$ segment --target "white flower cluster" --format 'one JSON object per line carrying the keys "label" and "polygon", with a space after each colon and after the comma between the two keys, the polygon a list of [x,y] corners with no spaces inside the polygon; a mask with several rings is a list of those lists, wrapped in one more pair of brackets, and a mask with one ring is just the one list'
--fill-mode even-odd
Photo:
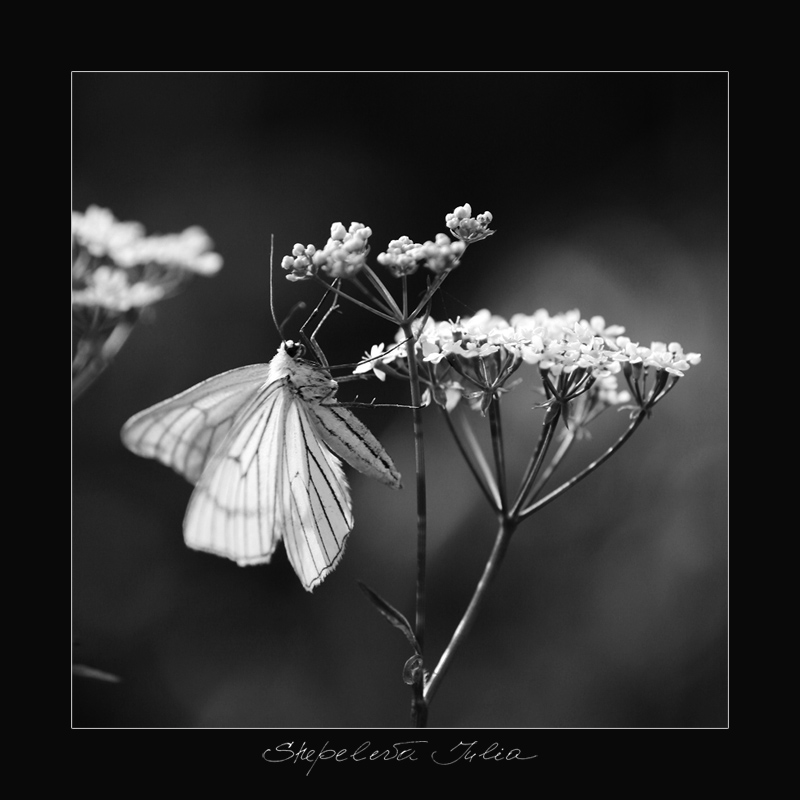
{"label": "white flower cluster", "polygon": [[372,234],[372,229],[359,222],[351,222],[349,230],[340,222],[335,222],[331,227],[331,234],[325,246],[319,250],[312,244],[303,246],[300,242],[295,244],[290,255],[285,256],[281,262],[281,267],[289,273],[286,277],[291,281],[307,280],[319,271],[324,272],[334,278],[352,277],[362,269],[366,262],[366,257],[369,251],[368,241]]}
{"label": "white flower cluster", "polygon": [[[595,391],[600,392],[603,403],[612,404],[628,401],[628,392],[616,392],[616,377],[626,364],[639,368],[653,367],[680,378],[690,366],[700,363],[700,354],[685,353],[678,343],[653,342],[649,347],[635,343],[625,336],[623,326],[607,325],[603,317],[596,316],[586,321],[577,310],[551,316],[544,308],[531,315],[515,314],[509,321],[484,309],[472,316],[445,322],[436,322],[429,318],[418,334],[416,345],[417,358],[424,364],[450,366],[457,374],[439,374],[441,386],[458,386],[453,377],[472,377],[476,383],[487,374],[510,376],[521,363],[533,364],[553,378],[580,370],[595,379]],[[396,346],[387,350],[383,345],[375,346],[355,370],[356,374],[373,371],[382,380],[388,370],[407,374],[404,364],[409,352],[402,332],[397,332]],[[479,360],[493,361],[495,366],[487,371],[486,365],[480,366]]]}
{"label": "white flower cluster", "polygon": [[[603,317],[595,316],[588,321],[581,318],[578,309],[551,317],[546,310],[540,309],[532,315],[516,314],[508,321],[484,309],[469,317],[450,322],[435,322],[429,319],[419,336],[417,347],[424,360],[436,363],[452,355],[468,359],[487,356],[500,351],[518,355],[524,363],[533,364],[555,375],[581,368],[598,378],[619,372],[622,362],[652,366],[680,376],[692,365],[699,363],[701,355],[693,353],[685,354],[679,344],[654,342],[649,347],[641,346],[623,335],[625,328],[617,325],[607,326]],[[390,352],[386,358],[391,359],[394,353]]]}
{"label": "white flower cluster", "polygon": [[100,307],[116,312],[123,312],[155,303],[171,293],[192,274],[213,275],[222,267],[222,257],[211,250],[213,243],[201,227],[193,226],[178,234],[146,236],[144,227],[136,222],[119,222],[110,210],[91,205],[85,213],[72,212],[72,268],[73,302],[76,306]]}
{"label": "white flower cluster", "polygon": [[487,211],[473,219],[471,205],[467,203],[462,206],[458,206],[454,211],[446,215],[445,221],[447,226],[455,236],[467,243],[482,240],[495,232],[488,227],[492,220],[492,214]]}
{"label": "white flower cluster", "polygon": [[165,287],[159,284],[144,281],[130,282],[126,271],[107,266],[99,266],[94,270],[85,274],[82,287],[73,290],[73,303],[77,306],[99,307],[112,311],[125,312],[133,308],[140,308],[156,303],[165,297]]}
{"label": "white flower cluster", "polygon": [[[488,211],[472,219],[469,203],[446,215],[446,224],[458,241],[454,241],[445,233],[438,233],[434,239],[419,244],[406,235],[391,241],[386,250],[377,256],[377,261],[396,277],[411,275],[423,266],[438,275],[449,271],[457,265],[468,244],[485,238],[495,232],[487,228],[493,217]],[[321,272],[335,278],[354,277],[365,265],[369,250],[368,241],[373,231],[362,223],[352,222],[348,230],[340,221],[331,225],[331,234],[325,247],[318,249],[312,244],[295,243],[290,255],[283,257],[281,267],[288,272],[287,279],[291,281],[306,280]]]}
{"label": "white flower cluster", "polygon": [[91,205],[85,213],[72,212],[72,234],[74,242],[83,247],[95,258],[109,260],[119,267],[128,268],[151,263],[177,268],[204,275],[214,275],[222,266],[222,257],[211,250],[213,243],[203,229],[197,226],[190,227],[178,234],[145,236],[144,226],[136,222],[119,222],[110,210]]}
{"label": "white flower cluster", "polygon": [[397,277],[414,273],[422,265],[437,275],[455,267],[466,247],[465,243],[461,241],[452,242],[446,234],[440,233],[432,240],[421,244],[413,242],[409,237],[403,236],[390,242],[386,252],[378,254],[377,261]]}

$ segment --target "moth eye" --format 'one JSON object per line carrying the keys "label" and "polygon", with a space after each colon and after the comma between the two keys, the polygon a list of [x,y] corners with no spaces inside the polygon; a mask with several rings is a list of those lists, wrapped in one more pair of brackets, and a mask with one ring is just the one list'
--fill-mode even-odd
{"label": "moth eye", "polygon": [[289,340],[285,342],[285,350],[288,355],[293,358],[302,358],[305,354],[305,347],[300,343]]}

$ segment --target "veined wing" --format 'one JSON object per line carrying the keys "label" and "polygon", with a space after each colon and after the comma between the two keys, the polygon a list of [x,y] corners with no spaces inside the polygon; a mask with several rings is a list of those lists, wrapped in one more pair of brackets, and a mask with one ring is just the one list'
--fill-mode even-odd
{"label": "veined wing", "polygon": [[238,414],[236,421],[210,460],[193,493],[184,520],[184,539],[189,547],[227,557],[242,565],[268,562],[280,538],[283,523],[281,507],[276,501],[280,496],[284,479],[279,466],[283,458],[285,420],[289,398],[284,381],[278,380],[265,385],[251,397],[249,406]]}
{"label": "veined wing", "polygon": [[310,414],[321,437],[333,451],[356,470],[395,489],[401,488],[401,477],[392,460],[381,444],[363,423],[348,410],[342,406],[331,404],[317,403],[309,406]]}
{"label": "veined wing", "polygon": [[122,430],[122,439],[125,446],[137,455],[156,459],[172,468],[192,483],[196,483],[210,459],[229,432],[237,415],[267,380],[269,364],[258,364],[234,369],[208,379],[177,395],[136,414],[127,421]]}
{"label": "veined wing", "polygon": [[350,492],[340,461],[323,443],[313,422],[309,405],[296,397],[290,405],[286,421],[286,429],[284,465],[285,484],[282,496],[284,503],[284,541],[288,558],[305,588],[310,592],[334,569],[342,555],[346,539],[353,526]]}
{"label": "veined wing", "polygon": [[283,537],[288,558],[305,588],[310,591],[330,573],[339,561],[353,521],[349,489],[338,454],[356,469],[398,489],[401,478],[382,446],[357,418],[333,401],[336,385],[325,368],[291,356],[284,343],[270,363],[235,369],[210,379],[131,418],[122,429],[123,443],[136,454],[158,459],[196,484],[184,521],[184,538],[189,547],[227,557],[242,565],[269,562],[279,540]]}
{"label": "veined wing", "polygon": [[401,478],[387,452],[364,424],[348,410],[335,402],[337,385],[328,371],[317,364],[287,357],[285,352],[272,361],[281,372],[287,376],[291,387],[308,413],[317,433],[333,452],[358,471],[396,489],[401,488]]}
{"label": "veined wing", "polygon": [[191,499],[184,524],[186,545],[233,559],[241,565],[269,562],[279,539],[283,536],[288,558],[305,588],[310,591],[333,569],[341,556],[346,538],[353,524],[348,487],[338,460],[321,442],[314,426],[310,421],[306,404],[289,389],[284,380],[274,381],[257,393],[248,409],[243,412],[207,467]]}

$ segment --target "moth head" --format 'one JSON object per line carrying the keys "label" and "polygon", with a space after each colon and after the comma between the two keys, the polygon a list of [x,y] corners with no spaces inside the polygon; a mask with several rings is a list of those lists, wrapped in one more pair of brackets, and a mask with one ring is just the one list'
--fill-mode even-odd
{"label": "moth head", "polygon": [[295,359],[304,357],[306,350],[303,344],[290,340],[284,341],[284,347],[285,351],[291,358]]}

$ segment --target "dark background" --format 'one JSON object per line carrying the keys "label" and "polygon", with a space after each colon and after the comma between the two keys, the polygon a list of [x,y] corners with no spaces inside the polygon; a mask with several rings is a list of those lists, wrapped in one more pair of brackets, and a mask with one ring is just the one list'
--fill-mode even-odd
{"label": "dark background", "polygon": [[[499,314],[576,309],[624,325],[634,342],[676,341],[704,357],[613,460],[520,529],[487,603],[432,705],[430,725],[443,728],[716,727],[727,725],[727,78],[725,73],[436,73],[80,74],[73,75],[73,209],[99,204],[157,234],[205,227],[226,263],[217,277],[199,279],[138,326],[116,361],[73,408],[73,627],[76,661],[120,675],[118,685],[77,679],[72,693],[74,727],[396,728],[409,725],[409,694],[400,677],[409,646],[373,609],[355,584],[360,578],[412,617],[414,577],[413,447],[408,412],[379,410],[359,414],[393,455],[408,488],[398,494],[351,472],[356,524],[340,567],[313,595],[303,591],[280,549],[271,565],[246,569],[184,547],[180,524],[192,488],[166,467],[131,455],[120,445],[119,430],[129,415],[226,369],[270,360],[279,342],[268,307],[270,235],[275,235],[276,263],[296,242],[325,244],[332,221],[360,221],[373,227],[373,255],[403,233],[421,242],[444,230],[444,215],[465,201],[494,215],[495,236],[475,246],[445,287],[436,315],[450,318],[486,307]],[[432,409],[427,415],[430,521],[428,651],[437,660],[466,606],[494,537],[493,520]],[[352,308],[324,328],[319,339],[331,363],[353,362],[373,343],[391,340],[395,331]],[[508,400],[511,474],[519,474],[539,422],[529,379]],[[609,411],[566,467],[580,468],[622,432],[627,418]],[[278,316],[313,289],[276,279]],[[364,399],[405,402],[404,386],[360,385]]]}

